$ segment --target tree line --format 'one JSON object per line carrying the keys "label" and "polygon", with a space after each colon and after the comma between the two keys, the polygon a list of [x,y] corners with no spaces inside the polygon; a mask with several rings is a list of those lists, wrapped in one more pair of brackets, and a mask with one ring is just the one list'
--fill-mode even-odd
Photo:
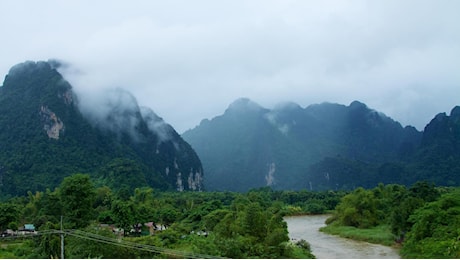
{"label": "tree line", "polygon": [[[327,221],[328,226],[347,226],[362,230],[382,227],[390,233],[394,242],[401,244],[401,256],[411,258],[460,258],[460,188],[450,187],[438,187],[426,182],[418,182],[410,187],[396,184],[380,185],[372,189],[358,188],[352,191],[278,191],[268,187],[253,189],[246,193],[226,192],[167,192],[154,190],[150,187],[134,188],[121,185],[119,189],[113,190],[106,186],[97,186],[87,174],[76,174],[65,178],[57,188],[6,199],[0,202],[0,229],[2,233],[9,229],[16,230],[26,224],[33,224],[40,235],[17,243],[1,241],[7,245],[0,248],[0,257],[5,258],[41,258],[58,257],[60,253],[60,235],[47,231],[60,230],[62,222],[64,230],[76,230],[108,239],[117,239],[126,243],[134,243],[148,247],[162,248],[218,257],[241,258],[313,258],[308,241],[290,242],[284,216],[290,215],[334,213]],[[104,244],[72,236],[65,236],[65,258],[97,257],[102,258],[172,258],[168,253],[145,251],[109,244]]]}
{"label": "tree line", "polygon": [[[65,178],[57,188],[40,192],[28,192],[26,196],[21,196],[4,199],[0,204],[0,231],[15,230],[26,224],[33,224],[40,235],[26,240],[16,247],[14,243],[0,249],[0,255],[10,258],[41,258],[58,257],[60,253],[60,238],[58,234],[45,232],[51,230],[60,230],[61,224],[65,230],[78,230],[95,234],[105,237],[146,245],[220,257],[241,258],[261,257],[266,258],[313,258],[307,241],[291,242],[288,236],[286,222],[282,219],[286,215],[323,213],[337,206],[344,192],[275,191],[270,188],[255,189],[246,193],[224,192],[171,192],[157,191],[150,187],[134,188],[121,185],[119,189],[113,190],[107,186],[98,186],[87,174],[76,174]],[[98,257],[103,258],[131,258],[172,257],[166,254],[135,250],[114,245],[105,245],[71,236],[65,236],[65,257],[70,258]]]}

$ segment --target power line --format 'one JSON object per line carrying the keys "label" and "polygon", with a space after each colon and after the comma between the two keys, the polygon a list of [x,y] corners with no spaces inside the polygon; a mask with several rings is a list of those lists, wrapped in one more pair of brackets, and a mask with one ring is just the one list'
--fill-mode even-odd
{"label": "power line", "polygon": [[170,249],[149,245],[137,243],[126,241],[120,241],[116,239],[103,236],[88,232],[80,231],[81,230],[76,230],[71,232],[65,232],[66,234],[77,237],[114,245],[129,248],[157,253],[165,254],[171,256],[189,258],[201,258],[210,259],[223,258],[221,257],[214,256],[208,255],[195,253]]}
{"label": "power line", "polygon": [[[146,251],[175,257],[188,258],[215,259],[223,258],[222,257],[183,251],[159,247],[156,246],[137,243],[121,240],[100,235],[89,232],[85,232],[80,230],[45,230],[33,234],[16,236],[2,237],[1,236],[0,240],[21,239],[27,238],[31,238],[39,236],[55,234],[64,235],[64,234],[75,237],[113,245],[132,249]],[[63,257],[62,252],[60,257]]]}

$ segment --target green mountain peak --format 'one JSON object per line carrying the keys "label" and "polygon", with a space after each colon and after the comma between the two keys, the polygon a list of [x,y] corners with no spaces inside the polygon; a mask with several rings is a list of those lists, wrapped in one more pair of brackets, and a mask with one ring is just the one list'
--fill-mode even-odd
{"label": "green mountain peak", "polygon": [[88,173],[101,185],[106,185],[116,188],[125,186],[131,189],[143,186],[148,186],[163,190],[202,190],[203,172],[200,160],[189,144],[180,137],[175,130],[149,109],[139,107],[135,98],[129,93],[120,89],[107,90],[95,107],[82,107],[79,98],[74,92],[71,86],[56,69],[60,65],[55,62],[35,62],[29,61],[12,67],[0,89],[0,124],[3,130],[0,134],[0,144],[4,152],[0,153],[0,195],[26,194],[25,192],[53,188],[61,182],[64,177],[78,173]]}

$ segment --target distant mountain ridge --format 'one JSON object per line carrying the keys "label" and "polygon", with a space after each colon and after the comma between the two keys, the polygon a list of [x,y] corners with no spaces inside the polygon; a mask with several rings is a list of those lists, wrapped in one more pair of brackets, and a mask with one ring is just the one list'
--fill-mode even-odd
{"label": "distant mountain ridge", "polygon": [[35,62],[29,61],[12,67],[0,88],[0,144],[2,148],[0,155],[0,195],[16,195],[31,191],[55,188],[66,176],[77,173],[89,173],[99,185],[106,185],[118,189],[124,187],[132,189],[136,187],[149,186],[163,190],[203,190],[203,171],[200,160],[192,148],[176,132],[171,126],[167,124],[150,109],[139,107],[135,98],[127,92],[120,89],[109,90],[96,111],[81,111],[78,105],[81,100],[73,91],[71,86],[57,70],[58,62]]}
{"label": "distant mountain ridge", "polygon": [[[448,120],[442,115],[437,116],[438,120],[429,124],[423,133],[410,126],[405,127],[384,114],[369,108],[359,101],[354,101],[348,106],[329,103],[315,104],[304,108],[294,103],[281,104],[270,110],[262,107],[249,99],[243,98],[233,102],[223,114],[210,120],[204,120],[195,128],[185,132],[182,137],[194,147],[201,159],[207,175],[205,184],[209,190],[221,190],[244,191],[253,188],[268,186],[279,189],[329,189],[352,188],[358,186],[373,186],[381,182],[387,183],[392,182],[408,184],[419,179],[438,180],[435,174],[428,174],[425,179],[419,174],[420,152],[434,133],[430,133],[431,128],[445,128],[454,123],[444,123],[457,120],[458,109],[453,109],[454,118]],[[446,134],[442,138],[457,140],[451,150],[459,151],[458,144],[459,137]],[[459,179],[457,173],[452,175],[451,182],[458,183]]]}
{"label": "distant mountain ridge", "polygon": [[104,93],[104,98],[89,109],[81,104],[86,101],[75,94],[71,86],[59,72],[59,61],[25,62],[12,67],[0,89],[0,197],[24,194],[28,191],[51,189],[57,186],[64,177],[77,173],[89,173],[98,185],[106,185],[116,190],[148,186],[163,190],[193,191],[208,190],[246,191],[252,188],[270,186],[276,189],[306,189],[310,190],[351,189],[359,186],[372,187],[381,182],[411,184],[419,180],[428,180],[440,185],[460,185],[460,106],[454,107],[449,115],[440,112],[421,132],[410,126],[403,127],[396,121],[358,101],[345,105],[329,103],[315,104],[304,108],[294,103],[283,103],[272,109],[265,108],[247,98],[239,99],[232,103],[223,114],[210,120],[205,119],[196,127],[179,136],[175,130],[149,108],[140,107],[133,95],[121,89],[113,89]]}
{"label": "distant mountain ridge", "polygon": [[460,106],[455,106],[451,111],[449,116],[445,113],[440,113],[435,116],[424,129],[423,136],[420,147],[416,152],[411,161],[410,168],[420,178],[428,179],[443,185],[460,186]]}

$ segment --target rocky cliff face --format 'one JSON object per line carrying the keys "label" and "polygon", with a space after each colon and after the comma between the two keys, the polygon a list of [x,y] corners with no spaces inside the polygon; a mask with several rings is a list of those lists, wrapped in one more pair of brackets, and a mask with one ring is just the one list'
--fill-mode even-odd
{"label": "rocky cliff face", "polygon": [[43,128],[46,132],[49,138],[58,139],[59,139],[59,135],[62,130],[63,133],[64,129],[64,125],[62,121],[56,116],[56,114],[45,106],[41,106],[40,110],[40,114],[43,124]]}
{"label": "rocky cliff face", "polygon": [[[26,62],[14,66],[5,78],[4,84],[0,88],[0,124],[2,128],[0,135],[0,144],[3,148],[0,154],[1,178],[0,193],[5,194],[17,194],[54,187],[66,176],[81,172],[91,174],[98,183],[120,187],[125,186],[132,188],[139,186],[149,186],[164,190],[203,190],[203,172],[200,160],[189,144],[184,141],[171,126],[166,123],[151,110],[139,107],[135,98],[127,92],[119,89],[109,90],[101,103],[106,110],[102,114],[101,111],[81,110],[79,97],[72,91],[72,87],[58,71],[56,62]],[[128,105],[118,102],[124,98],[130,101]],[[116,176],[116,181],[110,180],[110,176]]]}

